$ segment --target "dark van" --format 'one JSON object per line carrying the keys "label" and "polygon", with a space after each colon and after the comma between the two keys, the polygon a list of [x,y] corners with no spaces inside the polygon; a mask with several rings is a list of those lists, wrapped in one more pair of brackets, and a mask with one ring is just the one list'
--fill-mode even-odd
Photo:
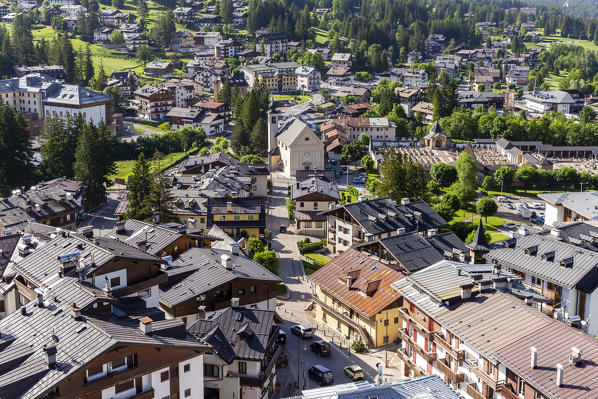
{"label": "dark van", "polygon": [[334,380],[333,374],[331,370],[323,366],[318,364],[311,367],[308,371],[309,377],[317,382],[321,385],[329,385],[333,384]]}

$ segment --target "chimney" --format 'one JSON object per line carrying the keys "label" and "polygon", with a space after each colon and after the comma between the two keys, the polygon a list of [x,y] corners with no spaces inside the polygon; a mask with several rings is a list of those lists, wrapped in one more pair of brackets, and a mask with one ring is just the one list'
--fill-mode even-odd
{"label": "chimney", "polygon": [[471,291],[473,287],[473,284],[464,284],[460,286],[461,292],[461,299],[464,300],[471,298]]}
{"label": "chimney", "polygon": [[239,300],[240,302],[239,298],[235,297],[233,298],[231,298],[231,307],[239,307]]}
{"label": "chimney", "polygon": [[36,295],[36,301],[37,305],[39,308],[43,308],[44,306],[43,301],[43,297],[42,293],[39,293],[39,291]]}
{"label": "chimney", "polygon": [[406,233],[406,228],[402,227],[398,228],[397,229],[397,235],[401,235]]}
{"label": "chimney", "polygon": [[227,202],[226,203],[226,208],[227,212],[232,212],[232,203],[233,202],[229,201]]}
{"label": "chimney", "polygon": [[352,283],[353,281],[353,277],[349,275],[348,275],[346,279],[346,285],[348,290],[352,289],[351,288]]}
{"label": "chimney", "polygon": [[139,250],[144,251],[148,250],[147,249],[147,240],[141,240],[136,243]]}
{"label": "chimney", "polygon": [[569,360],[570,363],[575,365],[580,366],[582,362],[582,350],[574,346],[574,347],[571,348],[571,354]]}
{"label": "chimney", "polygon": [[556,369],[556,383],[557,387],[561,387],[563,385],[564,373],[564,368],[562,364],[558,363],[557,362]]}
{"label": "chimney", "polygon": [[56,358],[57,350],[55,345],[51,344],[51,345],[44,346],[43,349],[44,350],[47,362],[48,368],[54,368],[56,364]]}
{"label": "chimney", "polygon": [[81,315],[81,309],[78,307],[77,307],[76,303],[73,303],[70,308],[71,316],[73,319],[78,320],[80,319]]}
{"label": "chimney", "polygon": [[491,281],[493,281],[495,290],[496,289],[506,289],[508,285],[508,278],[506,277],[496,277]]}
{"label": "chimney", "polygon": [[401,198],[401,205],[406,205],[410,203],[410,199],[408,198]]}
{"label": "chimney", "polygon": [[26,234],[24,235],[23,236],[23,241],[26,245],[30,245],[32,241],[32,234]]}
{"label": "chimney", "polygon": [[553,228],[552,230],[551,228],[550,234],[555,237],[560,237],[560,230],[555,228]]}
{"label": "chimney", "polygon": [[125,221],[118,221],[115,223],[116,231],[119,234],[123,234],[125,231]]}
{"label": "chimney", "polygon": [[300,182],[297,182],[296,185],[296,189],[300,189]]}
{"label": "chimney", "polygon": [[496,264],[495,264],[493,268],[493,274],[498,275],[500,275],[502,267],[500,266],[502,265]]}
{"label": "chimney", "polygon": [[164,264],[162,264],[160,265],[161,269],[166,270],[168,270],[170,266],[172,266],[173,257],[171,255],[167,255],[167,256],[162,257],[162,260],[168,263]]}
{"label": "chimney", "polygon": [[530,295],[529,295],[524,298],[524,301],[527,306],[531,306],[533,302],[532,298],[534,298]]}
{"label": "chimney", "polygon": [[227,255],[226,254],[222,254],[221,256],[221,260],[222,266],[226,268],[228,270],[232,270],[232,262],[231,258]]}
{"label": "chimney", "polygon": [[530,363],[531,367],[531,369],[535,369],[537,366],[537,356],[538,358],[537,350],[535,347],[531,347],[530,349],[531,355]]}
{"label": "chimney", "polygon": [[486,281],[481,281],[477,284],[479,284],[479,291],[481,292],[485,292],[489,290],[493,287],[493,285],[492,281],[488,280],[484,280]]}
{"label": "chimney", "polygon": [[111,294],[111,290],[109,280],[107,275],[105,275],[105,285],[103,289],[103,295],[107,297],[109,297]]}
{"label": "chimney", "polygon": [[154,224],[159,224],[160,222],[160,211],[154,211],[152,214],[152,220]]}
{"label": "chimney", "polygon": [[187,228],[192,230],[195,229],[196,221],[196,220],[192,218],[188,218],[190,219],[187,219]]}
{"label": "chimney", "polygon": [[26,305],[24,305],[20,307],[20,312],[22,316],[27,316],[27,314]]}
{"label": "chimney", "polygon": [[146,335],[150,335],[152,331],[152,322],[153,320],[149,317],[146,316],[139,319],[140,324],[139,325],[140,330]]}
{"label": "chimney", "polygon": [[232,255],[239,255],[240,245],[240,244],[236,242],[232,242],[231,244],[230,242],[230,251]]}
{"label": "chimney", "polygon": [[206,306],[204,305],[200,305],[198,308],[198,319],[205,319],[205,314]]}

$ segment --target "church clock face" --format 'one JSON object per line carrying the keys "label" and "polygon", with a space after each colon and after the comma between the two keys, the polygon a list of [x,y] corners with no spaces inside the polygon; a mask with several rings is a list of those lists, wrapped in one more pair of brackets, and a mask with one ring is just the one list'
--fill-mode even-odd
{"label": "church clock face", "polygon": [[304,151],[303,158],[304,164],[311,164],[311,152],[309,151]]}

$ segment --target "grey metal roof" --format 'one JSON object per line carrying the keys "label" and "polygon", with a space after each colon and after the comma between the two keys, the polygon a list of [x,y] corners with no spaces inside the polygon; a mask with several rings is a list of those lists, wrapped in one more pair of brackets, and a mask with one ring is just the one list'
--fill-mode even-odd
{"label": "grey metal roof", "polygon": [[434,375],[403,381],[397,381],[380,385],[369,382],[357,382],[335,385],[327,387],[304,390],[299,398],[308,399],[360,399],[365,398],[388,399],[459,399],[462,397],[455,392],[439,377]]}
{"label": "grey metal roof", "polygon": [[291,199],[297,200],[304,196],[306,196],[315,193],[319,193],[328,199],[324,198],[321,200],[328,200],[332,199],[336,200],[340,199],[337,187],[335,183],[313,177],[296,183],[291,186]]}
{"label": "grey metal roof", "polygon": [[126,243],[134,247],[137,246],[137,242],[147,240],[147,246],[145,252],[154,255],[160,255],[160,252],[165,248],[183,236],[180,232],[148,222],[133,219],[129,219],[124,222],[124,231],[118,232],[116,228],[109,232],[107,237],[116,240]]}
{"label": "grey metal roof", "polygon": [[[210,248],[191,248],[180,256],[180,258],[172,262],[172,266],[167,272],[169,276],[169,282],[160,287],[160,302],[171,308],[180,303],[193,298],[224,283],[237,279],[249,279],[273,281],[281,281],[278,277],[257,263],[242,255],[233,255],[229,251]],[[233,265],[232,271],[227,269],[222,265],[221,255],[229,256]]]}
{"label": "grey metal roof", "polygon": [[594,220],[598,219],[598,192],[572,192],[568,193],[544,193],[538,194],[538,197],[555,206],[562,206],[571,210],[585,217],[585,218]]}
{"label": "grey metal roof", "polygon": [[203,319],[199,319],[188,327],[188,333],[211,344],[215,352],[225,361],[230,364],[234,359],[261,361],[266,354],[269,338],[273,330],[275,311],[252,309],[241,307],[233,307],[212,312],[208,312]]}
{"label": "grey metal roof", "polygon": [[397,204],[389,198],[379,198],[342,205],[334,210],[326,211],[325,214],[329,215],[334,213],[337,209],[344,208],[369,234],[379,234],[391,232],[395,232],[400,228],[405,228],[407,232],[416,231],[424,231],[430,229],[446,226],[446,221],[431,208],[428,204],[423,201],[417,201],[402,205]]}
{"label": "grey metal roof", "polygon": [[[495,248],[489,251],[485,256],[489,260],[510,268],[542,279],[567,288],[575,287],[584,277],[598,265],[598,253],[591,251],[560,241],[549,235],[540,235],[536,234],[508,240],[512,247],[507,246]],[[572,266],[564,267],[561,262],[572,258]]]}

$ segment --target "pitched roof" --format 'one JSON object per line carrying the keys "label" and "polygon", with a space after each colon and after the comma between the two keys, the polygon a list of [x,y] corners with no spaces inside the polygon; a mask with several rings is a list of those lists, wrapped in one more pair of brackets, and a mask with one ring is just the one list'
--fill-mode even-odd
{"label": "pitched roof", "polygon": [[329,182],[315,177],[299,182],[291,186],[291,199],[296,200],[311,194],[318,193],[322,195],[322,201],[332,199],[336,200],[340,199],[337,186],[333,182]]}
{"label": "pitched roof", "polygon": [[278,130],[276,137],[283,144],[287,146],[291,146],[297,139],[300,136],[305,133],[315,139],[313,142],[319,144],[323,147],[323,144],[316,134],[313,131],[304,121],[297,117],[292,117],[284,122],[284,123]]}
{"label": "pitched roof", "polygon": [[[390,287],[391,283],[403,277],[403,275],[386,265],[373,259],[366,253],[350,248],[312,274],[309,278],[311,282],[318,285],[323,289],[348,306],[367,317],[371,317],[395,303],[401,297]],[[351,277],[351,288],[347,288],[347,276]]]}
{"label": "pitched roof", "polygon": [[478,225],[476,229],[476,233],[473,240],[466,246],[474,251],[484,251],[488,249],[488,243],[485,236],[485,232],[482,221],[481,216],[478,221]]}
{"label": "pitched roof", "polygon": [[555,206],[562,206],[572,210],[588,219],[592,219],[593,220],[598,219],[598,192],[571,192],[567,193],[544,193],[538,194],[538,197]]}
{"label": "pitched roof", "polygon": [[[236,279],[249,279],[271,281],[280,281],[279,278],[257,263],[242,255],[233,255],[230,251],[211,248],[191,248],[184,253],[176,260],[172,262],[172,266],[167,271],[170,282],[160,287],[160,302],[167,306],[172,307],[187,300],[195,297],[220,285]],[[232,263],[232,270],[225,268],[222,263],[222,256],[228,256]]]}
{"label": "pitched roof", "polygon": [[275,311],[253,309],[242,307],[230,307],[218,311],[206,313],[205,317],[197,320],[188,327],[188,332],[194,336],[212,345],[213,350],[225,361],[230,364],[234,359],[260,361],[264,359],[267,351],[270,336],[275,317]]}
{"label": "pitched roof", "polygon": [[104,236],[106,237],[126,243],[136,248],[138,242],[142,241],[146,241],[146,252],[152,255],[161,255],[160,252],[164,250],[167,246],[173,243],[178,239],[184,235],[177,231],[151,223],[134,219],[128,219],[124,222],[124,230],[120,231],[116,227]]}

